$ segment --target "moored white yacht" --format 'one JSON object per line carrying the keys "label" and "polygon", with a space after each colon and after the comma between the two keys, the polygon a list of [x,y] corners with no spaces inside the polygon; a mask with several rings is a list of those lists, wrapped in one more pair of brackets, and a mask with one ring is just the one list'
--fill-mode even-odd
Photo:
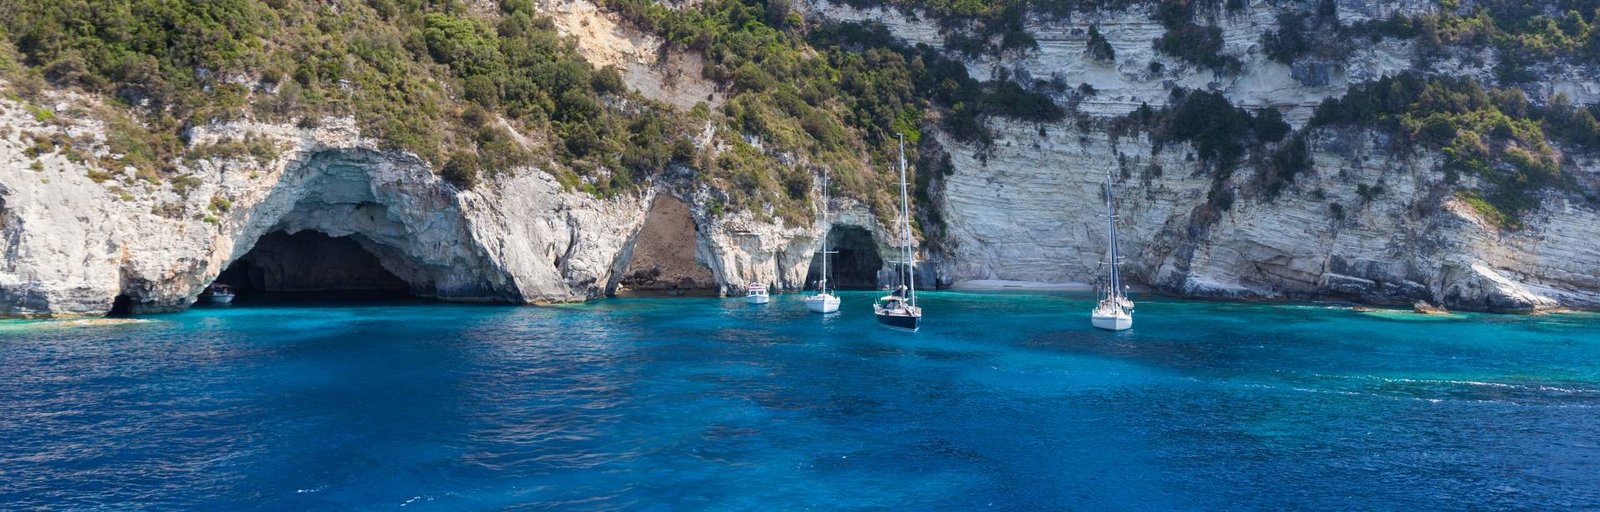
{"label": "moored white yacht", "polygon": [[1112,182],[1108,173],[1105,189],[1107,206],[1109,278],[1099,292],[1099,299],[1091,315],[1093,327],[1107,330],[1118,331],[1131,328],[1134,305],[1126,295],[1125,286],[1121,279],[1119,268],[1120,263],[1116,237]]}
{"label": "moored white yacht", "polygon": [[[822,257],[821,277],[818,282],[816,294],[808,296],[804,300],[806,308],[811,312],[827,314],[837,312],[840,305],[840,299],[828,289],[828,263],[829,255],[835,253],[828,250],[827,242],[828,236],[825,232],[822,237],[823,244],[820,253]],[[826,225],[828,205],[826,199],[823,200],[823,210],[822,225]],[[824,199],[826,195],[828,182],[825,175],[823,185]]]}
{"label": "moored white yacht", "polygon": [[805,304],[807,309],[812,312],[825,314],[838,312],[840,304],[840,299],[836,296],[826,290],[826,278],[819,282],[819,292],[804,299]]}
{"label": "moored white yacht", "polygon": [[746,301],[750,304],[766,304],[770,302],[770,298],[767,286],[760,283],[750,283],[747,288]]}

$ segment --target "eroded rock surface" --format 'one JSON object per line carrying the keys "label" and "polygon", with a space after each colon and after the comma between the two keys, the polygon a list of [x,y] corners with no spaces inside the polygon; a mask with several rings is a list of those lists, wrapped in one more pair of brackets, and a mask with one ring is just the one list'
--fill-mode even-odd
{"label": "eroded rock surface", "polygon": [[[0,265],[0,316],[94,315],[107,313],[118,296],[126,297],[133,313],[185,308],[228,265],[248,253],[262,236],[276,232],[314,232],[356,239],[416,295],[449,300],[527,302],[585,300],[603,295],[624,244],[637,233],[646,212],[641,198],[602,200],[565,190],[548,175],[535,169],[489,181],[471,192],[456,191],[414,155],[378,149],[372,141],[360,137],[346,119],[311,131],[276,125],[232,125],[194,133],[195,145],[250,136],[273,138],[284,151],[270,163],[241,158],[202,160],[183,167],[184,178],[151,184],[128,175],[97,176],[97,169],[56,152],[40,156],[36,171],[27,164],[0,166],[0,189],[5,202],[0,233],[8,257]],[[9,162],[31,162],[24,152],[26,135],[64,129],[32,121],[16,104],[3,105],[5,121],[18,129],[0,142],[0,159]],[[67,128],[95,134],[95,126]]]}

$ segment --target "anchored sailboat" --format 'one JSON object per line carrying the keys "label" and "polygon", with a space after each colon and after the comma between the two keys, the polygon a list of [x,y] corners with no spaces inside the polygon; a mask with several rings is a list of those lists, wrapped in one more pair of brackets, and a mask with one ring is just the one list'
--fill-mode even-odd
{"label": "anchored sailboat", "polygon": [[1108,172],[1105,188],[1107,205],[1109,274],[1109,279],[1101,291],[1098,303],[1092,312],[1092,325],[1097,328],[1118,331],[1131,328],[1134,304],[1126,295],[1119,268],[1120,263],[1116,236],[1112,181]]}
{"label": "anchored sailboat", "polygon": [[[828,287],[828,263],[829,255],[836,252],[829,251],[827,244],[828,235],[824,232],[822,249],[820,252],[822,259],[821,277],[818,282],[817,293],[804,299],[805,305],[809,311],[826,314],[837,312],[840,305],[840,299],[831,292]],[[827,225],[828,204],[826,200],[827,194],[828,181],[825,173],[823,184],[823,190],[824,196],[822,225]]]}
{"label": "anchored sailboat", "polygon": [[901,263],[904,267],[904,284],[891,294],[880,298],[874,304],[874,310],[877,322],[882,326],[915,332],[919,329],[923,311],[916,304],[914,272],[915,263],[913,252],[906,178],[906,163],[904,155],[904,138],[902,133],[899,139],[899,153],[898,158],[902,206],[898,222],[903,239]]}

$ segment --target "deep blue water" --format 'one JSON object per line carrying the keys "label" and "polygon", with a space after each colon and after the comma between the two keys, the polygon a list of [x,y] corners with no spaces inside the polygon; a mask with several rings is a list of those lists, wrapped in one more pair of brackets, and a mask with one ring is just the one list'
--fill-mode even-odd
{"label": "deep blue water", "polygon": [[620,299],[563,307],[497,307],[408,302],[203,308],[122,325],[0,322],[0,508],[301,509],[632,509],[655,510],[891,509],[1000,510],[1075,509],[1600,509],[1600,315],[1464,315],[1444,321],[1327,307],[1142,300],[1133,331],[1113,334],[1089,329],[1087,296],[944,293],[925,294],[926,328],[914,336],[882,330],[872,324],[869,293],[846,293],[843,314],[826,318],[805,312],[796,294],[756,308],[736,299]]}

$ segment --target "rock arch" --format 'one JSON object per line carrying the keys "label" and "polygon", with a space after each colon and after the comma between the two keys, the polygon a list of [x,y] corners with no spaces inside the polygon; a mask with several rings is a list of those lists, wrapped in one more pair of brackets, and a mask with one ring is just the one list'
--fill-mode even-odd
{"label": "rock arch", "polygon": [[412,296],[452,300],[522,302],[522,297],[510,277],[484,254],[465,218],[455,190],[442,184],[420,160],[367,150],[351,149],[314,152],[292,169],[252,208],[218,274],[227,283],[279,291],[322,289],[375,290],[404,290]]}

